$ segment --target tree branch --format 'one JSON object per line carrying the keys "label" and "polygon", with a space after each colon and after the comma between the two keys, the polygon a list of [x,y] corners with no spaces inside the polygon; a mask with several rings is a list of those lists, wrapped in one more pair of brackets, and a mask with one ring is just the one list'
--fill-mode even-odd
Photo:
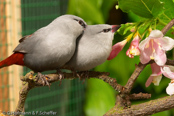
{"label": "tree branch", "polygon": [[[42,80],[41,78],[37,78],[37,76],[34,76],[34,72],[32,71],[31,71],[21,78],[22,82],[23,80],[23,85],[21,90],[19,94],[19,99],[17,107],[15,111],[16,112],[22,112],[24,108],[25,101],[27,97],[28,92],[32,89],[36,87],[40,87],[43,86]],[[115,79],[108,76],[110,74],[107,72],[99,72],[89,71],[88,74],[88,78],[97,78],[102,80],[111,85],[115,90],[119,91],[123,89],[125,87],[123,87],[117,83],[117,81]],[[50,83],[57,82],[55,81],[59,81],[63,80],[61,79],[59,74],[50,74],[46,75],[49,76],[49,80],[47,77],[47,81]],[[64,77],[64,79],[72,79],[79,78],[79,76],[78,75],[83,75],[83,72],[79,72],[77,76],[73,73],[63,73]],[[81,79],[86,79],[86,77],[84,76],[82,76]],[[44,86],[46,86],[45,84]],[[17,114],[16,116],[18,116]]]}
{"label": "tree branch", "polygon": [[174,60],[167,59],[166,65],[170,65],[174,66]]}
{"label": "tree branch", "polygon": [[134,100],[143,99],[150,99],[151,98],[151,94],[145,93],[139,93],[137,94],[132,94],[128,97],[130,97],[130,100]]}
{"label": "tree branch", "polygon": [[136,67],[133,73],[129,79],[126,85],[125,84],[125,88],[127,88],[127,89],[126,93],[130,93],[130,92],[132,89],[133,85],[138,77],[139,75],[146,66],[148,64],[142,64],[141,62],[137,65],[136,66]]}
{"label": "tree branch", "polygon": [[173,19],[161,30],[164,35],[165,35],[168,30],[171,29],[171,28],[174,24],[174,19]]}
{"label": "tree branch", "polygon": [[120,107],[116,106],[106,113],[104,116],[144,116],[151,115],[155,113],[163,111],[168,110],[174,107],[174,96],[170,96],[166,97],[154,100],[148,101],[148,102],[136,105],[132,105],[131,108],[125,109],[122,108],[124,107]]}

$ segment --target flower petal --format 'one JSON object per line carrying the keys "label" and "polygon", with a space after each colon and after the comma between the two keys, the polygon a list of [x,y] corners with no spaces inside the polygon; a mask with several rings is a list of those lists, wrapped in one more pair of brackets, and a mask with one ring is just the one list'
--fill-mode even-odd
{"label": "flower petal", "polygon": [[143,51],[142,49],[140,55],[140,60],[142,64],[144,64],[148,63],[151,59],[150,55],[151,56],[153,52],[153,51],[151,43],[151,39],[148,44],[147,43],[145,47]]}
{"label": "flower petal", "polygon": [[144,50],[145,47],[148,42],[149,42],[150,38],[145,38],[147,39],[142,40],[139,45],[139,49],[141,50]]}
{"label": "flower petal", "polygon": [[156,38],[163,37],[163,33],[159,30],[152,30],[149,36],[149,37],[154,38]]}
{"label": "flower petal", "polygon": [[169,83],[168,87],[166,89],[166,93],[171,96],[172,95],[174,94],[174,83]]}
{"label": "flower petal", "polygon": [[156,87],[157,86],[158,86],[162,78],[162,74],[160,75],[158,75],[154,76],[153,81],[152,81]]}
{"label": "flower petal", "polygon": [[112,50],[108,58],[106,59],[109,60],[110,60],[116,57],[118,54],[123,48],[127,42],[127,40],[122,40],[124,41],[119,42],[114,45],[113,44]]}
{"label": "flower petal", "polygon": [[146,87],[150,86],[151,82],[152,84],[153,76],[150,76],[147,80],[145,84]]}
{"label": "flower petal", "polygon": [[162,50],[158,43],[155,41],[153,42],[153,46],[155,50],[154,57],[154,61],[160,66],[166,65],[165,64],[167,60],[166,55],[164,50]]}
{"label": "flower petal", "polygon": [[161,38],[158,40],[161,45],[163,50],[167,51],[171,50],[174,46],[174,40],[172,38],[168,37],[164,37],[162,38]]}
{"label": "flower petal", "polygon": [[150,63],[151,67],[152,73],[146,82],[145,86],[148,87],[153,81],[154,85],[159,85],[159,83],[162,77],[162,73],[160,68],[161,67],[156,64],[156,63],[152,63],[151,65]]}
{"label": "flower petal", "polygon": [[151,60],[149,56],[142,51],[141,50],[140,57],[140,61],[142,64],[146,64],[147,63]]}
{"label": "flower petal", "polygon": [[152,74],[157,74],[158,75],[162,74],[160,66],[159,66],[155,63],[151,63],[153,64],[150,64],[152,72]]}
{"label": "flower petal", "polygon": [[134,58],[134,56],[140,55],[139,42],[141,38],[140,38],[138,34],[137,34],[132,41],[129,48],[126,53],[126,55],[130,57],[130,58]]}
{"label": "flower petal", "polygon": [[145,86],[147,87],[152,83],[154,83],[155,86],[158,86],[162,78],[162,74],[159,75],[155,74],[151,74],[147,81],[146,80]]}
{"label": "flower petal", "polygon": [[173,73],[174,69],[174,66],[170,66],[166,65],[162,67],[161,66],[161,70],[164,76],[170,78],[170,79],[174,79],[174,71]]}

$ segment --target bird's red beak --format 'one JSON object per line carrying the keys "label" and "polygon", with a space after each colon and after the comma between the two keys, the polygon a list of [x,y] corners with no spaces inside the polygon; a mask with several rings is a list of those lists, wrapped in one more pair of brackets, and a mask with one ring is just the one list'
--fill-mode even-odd
{"label": "bird's red beak", "polygon": [[113,33],[117,31],[121,26],[119,25],[112,25],[112,31]]}

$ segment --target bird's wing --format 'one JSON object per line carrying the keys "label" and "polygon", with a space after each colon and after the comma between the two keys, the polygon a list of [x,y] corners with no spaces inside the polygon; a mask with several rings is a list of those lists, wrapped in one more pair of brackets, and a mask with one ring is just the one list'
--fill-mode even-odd
{"label": "bird's wing", "polygon": [[19,43],[17,47],[12,51],[14,52],[27,53],[28,53],[28,50],[25,48],[29,48],[28,47],[27,43],[31,43],[29,42],[26,42],[26,39],[28,41],[28,38],[29,40],[32,35],[27,35],[23,37],[19,40]]}
{"label": "bird's wing", "polygon": [[19,43],[23,42],[24,40],[31,36],[32,35],[27,35],[23,37],[19,40]]}

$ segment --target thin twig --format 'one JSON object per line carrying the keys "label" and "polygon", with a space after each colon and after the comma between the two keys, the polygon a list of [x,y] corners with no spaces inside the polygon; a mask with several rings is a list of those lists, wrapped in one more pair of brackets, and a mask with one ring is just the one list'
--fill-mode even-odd
{"label": "thin twig", "polygon": [[126,91],[127,89],[126,93],[130,93],[130,92],[132,89],[133,85],[141,72],[146,66],[148,64],[143,64],[140,62],[136,67],[133,73],[129,79],[126,85],[125,86],[126,89],[127,87]]}
{"label": "thin twig", "polygon": [[150,99],[151,98],[151,94],[145,93],[139,93],[137,94],[133,94],[129,95],[129,99],[131,100],[135,100],[142,99],[140,100],[145,99]]}
{"label": "thin twig", "polygon": [[164,35],[165,35],[168,30],[172,28],[170,27],[173,27],[174,23],[174,19],[173,19],[161,30]]}

